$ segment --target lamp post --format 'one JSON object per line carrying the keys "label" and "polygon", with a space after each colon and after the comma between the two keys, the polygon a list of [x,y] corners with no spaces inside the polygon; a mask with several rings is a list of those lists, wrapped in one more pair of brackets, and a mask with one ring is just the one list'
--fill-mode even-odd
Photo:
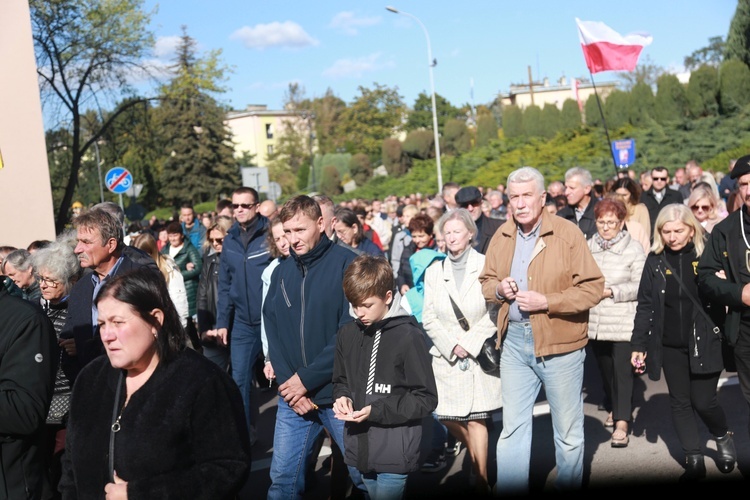
{"label": "lamp post", "polygon": [[443,187],[440,152],[438,125],[434,81],[433,68],[437,63],[432,56],[430,38],[426,28],[419,18],[411,14],[401,11],[391,6],[387,6],[385,9],[392,13],[404,15],[413,19],[419,24],[424,32],[427,41],[429,74],[430,76],[432,112],[435,148],[437,170],[438,186],[438,193],[442,192],[442,185]]}

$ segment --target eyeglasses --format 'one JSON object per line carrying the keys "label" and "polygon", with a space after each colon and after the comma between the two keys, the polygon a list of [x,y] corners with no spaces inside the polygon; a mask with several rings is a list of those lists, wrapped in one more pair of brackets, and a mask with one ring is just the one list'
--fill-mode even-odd
{"label": "eyeglasses", "polygon": [[711,206],[707,205],[694,205],[690,207],[693,211],[699,211],[701,210],[706,212],[710,210],[711,208]]}
{"label": "eyeglasses", "polygon": [[234,203],[230,206],[235,210],[239,209],[240,207],[244,209],[248,209],[248,210],[256,206],[257,206],[258,203],[253,203],[249,204],[245,203],[234,204]]}
{"label": "eyeglasses", "polygon": [[620,224],[620,221],[614,221],[596,220],[596,224],[597,226],[606,227],[615,227]]}
{"label": "eyeglasses", "polygon": [[55,288],[61,283],[58,281],[54,280],[50,278],[47,278],[40,275],[35,275],[35,278],[39,283],[41,285],[43,284],[50,287],[51,288]]}
{"label": "eyeglasses", "polygon": [[209,238],[209,242],[212,244],[219,244],[219,245],[223,244],[223,239],[225,238]]}
{"label": "eyeglasses", "polygon": [[655,181],[667,181],[668,178],[666,177],[653,177],[652,175],[652,180]]}

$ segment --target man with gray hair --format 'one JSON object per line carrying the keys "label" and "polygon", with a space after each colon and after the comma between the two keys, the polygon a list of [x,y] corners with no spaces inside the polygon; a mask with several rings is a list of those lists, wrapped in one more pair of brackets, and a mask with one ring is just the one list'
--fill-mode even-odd
{"label": "man with gray hair", "polygon": [[528,494],[534,402],[543,386],[551,409],[557,469],[556,487],[560,490],[574,490],[582,487],[584,450],[584,417],[582,391],[589,311],[602,298],[604,279],[581,232],[571,223],[550,213],[544,208],[546,195],[542,173],[531,167],[523,167],[509,174],[508,185],[510,218],[498,230],[487,251],[484,269],[479,277],[485,299],[501,305],[496,322],[503,346],[501,358],[501,378],[503,386],[503,426],[497,445],[497,480],[495,488],[498,494]]}
{"label": "man with gray hair", "polygon": [[125,246],[123,240],[124,235],[121,221],[109,212],[100,208],[93,208],[77,216],[73,223],[77,233],[77,243],[75,250],[82,268],[87,269],[71,290],[69,298],[69,308],[68,317],[59,337],[75,339],[76,354],[72,356],[63,351],[61,363],[64,371],[72,383],[85,365],[104,352],[103,347],[98,331],[98,314],[94,303],[94,299],[105,282],[112,277],[142,266],[123,253]]}
{"label": "man with gray hair", "polygon": [[594,183],[590,172],[582,167],[573,167],[566,172],[565,177],[565,195],[568,205],[557,212],[557,215],[562,217],[572,222],[578,226],[584,234],[587,239],[597,233],[594,211],[594,207],[596,203],[596,198],[592,196],[592,187]]}

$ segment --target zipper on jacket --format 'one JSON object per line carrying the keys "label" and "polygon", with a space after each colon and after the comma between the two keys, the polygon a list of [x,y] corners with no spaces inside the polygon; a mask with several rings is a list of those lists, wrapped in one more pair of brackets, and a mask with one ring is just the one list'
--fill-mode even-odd
{"label": "zipper on jacket", "polygon": [[695,326],[695,322],[693,325],[693,340],[694,342],[693,357],[699,357],[698,344],[697,339],[697,335]]}
{"label": "zipper on jacket", "polygon": [[304,332],[305,312],[305,295],[304,290],[307,272],[307,268],[305,267],[304,263],[301,263],[301,267],[303,279],[302,280],[300,293],[301,299],[301,306],[300,329],[300,339],[301,351],[303,362],[303,366],[307,367],[307,364],[305,350]]}
{"label": "zipper on jacket", "polygon": [[283,296],[288,308],[291,308],[291,303],[288,297],[288,295],[285,289],[285,286],[283,278],[280,285],[280,286]]}

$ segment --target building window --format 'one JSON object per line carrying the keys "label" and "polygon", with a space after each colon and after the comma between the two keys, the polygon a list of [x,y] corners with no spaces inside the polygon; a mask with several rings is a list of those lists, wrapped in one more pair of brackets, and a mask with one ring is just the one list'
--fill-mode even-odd
{"label": "building window", "polygon": [[267,139],[273,139],[273,125],[271,124],[266,124],[265,127],[266,131],[266,135]]}
{"label": "building window", "polygon": [[267,153],[268,155],[272,155],[273,153],[273,145],[269,144],[268,146],[267,144]]}

